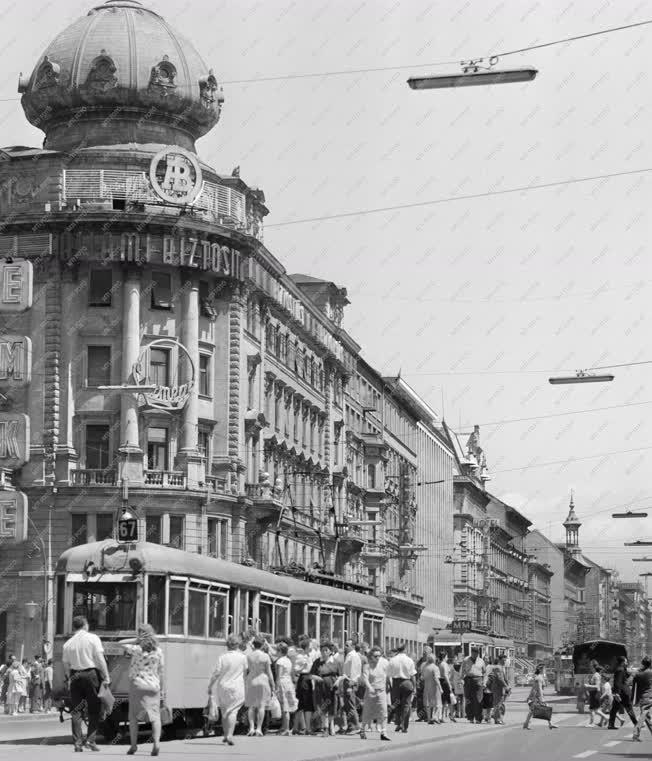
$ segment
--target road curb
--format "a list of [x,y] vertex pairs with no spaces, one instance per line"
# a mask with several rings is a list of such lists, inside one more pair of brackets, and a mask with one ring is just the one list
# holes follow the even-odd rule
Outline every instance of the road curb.
[[[355,757],[369,755],[372,753],[381,753],[406,748],[413,748],[459,737],[467,737],[471,735],[458,732],[453,734],[441,735],[436,735],[432,737],[408,742],[404,742],[398,743],[394,742],[381,745],[369,744],[358,749],[320,756],[307,757],[301,761],[338,761]],[[482,734],[486,734],[497,731],[493,728],[484,728],[474,732],[475,736]],[[519,724],[505,726],[504,729],[513,729],[518,728]]]

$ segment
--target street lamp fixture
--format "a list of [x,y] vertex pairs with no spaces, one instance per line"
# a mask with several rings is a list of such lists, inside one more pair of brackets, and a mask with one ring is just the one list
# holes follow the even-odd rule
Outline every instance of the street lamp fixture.
[[536,69],[530,68],[499,70],[492,69],[498,61],[498,56],[491,56],[488,66],[483,65],[484,59],[480,59],[461,62],[462,74],[453,74],[410,78],[406,81],[412,90],[422,90],[498,84],[526,82],[534,79],[538,73]]
[[32,601],[25,603],[25,611],[27,616],[29,620],[33,621],[37,615],[38,611],[41,606],[35,602]]
[[430,485],[445,483],[446,482],[445,478],[440,480],[420,482],[415,483],[417,486]]
[[632,562],[652,562],[652,557],[642,557],[640,558],[632,558]]
[[624,519],[631,518],[648,518],[648,512],[639,512],[627,511],[623,513],[616,513],[612,514],[612,518]]
[[609,382],[613,381],[615,376],[612,374],[605,374],[599,375],[591,374],[585,371],[578,370],[575,376],[569,376],[549,377],[549,383],[553,385],[568,384],[577,384],[592,383]]
[[624,546],[652,546],[652,541],[648,541],[638,540],[637,541],[624,543]]

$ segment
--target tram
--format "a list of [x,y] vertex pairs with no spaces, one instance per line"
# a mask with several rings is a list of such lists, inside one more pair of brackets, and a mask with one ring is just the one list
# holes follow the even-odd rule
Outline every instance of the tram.
[[126,544],[108,540],[76,546],[64,552],[56,565],[56,622],[53,649],[55,693],[64,687],[62,648],[72,629],[72,617],[85,615],[92,631],[101,636],[111,676],[111,687],[117,706],[101,728],[106,740],[111,741],[127,716],[128,662],[118,641],[133,636],[139,623],[150,623],[156,631],[166,664],[167,699],[175,719],[167,734],[202,728],[208,678],[219,655],[225,651],[225,640],[229,633],[242,633],[251,629],[273,640],[286,635],[295,641],[304,633],[315,639],[328,638],[342,643],[347,638],[357,638],[382,647],[384,610],[377,598],[367,594],[284,576],[226,561],[146,542]]

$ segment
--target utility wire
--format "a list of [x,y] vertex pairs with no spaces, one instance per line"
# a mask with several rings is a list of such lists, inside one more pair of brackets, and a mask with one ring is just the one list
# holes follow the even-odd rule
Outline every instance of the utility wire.
[[[226,85],[235,84],[245,84],[318,78],[375,73],[412,69],[459,65],[461,60],[456,60],[411,64],[403,64],[394,66],[374,67],[307,73],[299,73],[231,80],[224,80],[220,83]],[[499,58],[557,45],[576,41],[651,24],[652,20],[647,20],[630,24],[552,41],[491,55],[478,56],[472,59],[476,61],[493,58]],[[21,98],[0,99],[0,102],[17,101]]]
[[543,463],[535,463],[531,465],[491,471],[493,474],[527,470],[542,467],[561,465],[612,456],[620,454],[633,453],[648,450],[652,450],[652,445],[642,447],[624,450],[616,450],[609,452],[582,457],[576,458],[571,458]]
[[637,175],[652,172],[652,167],[634,170],[630,170],[580,178],[563,180],[533,185],[529,185],[499,190],[493,190],[472,194],[446,197],[425,201],[354,211],[266,224],[266,229],[280,227],[338,219],[363,216],[381,213],[435,205],[466,200],[473,200],[483,198],[557,187],[583,183],[612,178]]

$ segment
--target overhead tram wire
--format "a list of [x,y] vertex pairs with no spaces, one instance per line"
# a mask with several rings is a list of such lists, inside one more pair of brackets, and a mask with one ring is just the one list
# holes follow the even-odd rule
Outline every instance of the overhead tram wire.
[[[320,78],[373,73],[380,73],[410,69],[459,65],[459,59],[426,63],[402,64],[394,66],[372,67],[308,73],[299,73],[250,78],[246,79],[224,80],[221,85],[262,83],[282,81],[288,81],[315,78]],[[617,32],[652,24],[652,19],[565,38],[528,46],[521,48],[490,55],[478,56],[472,60],[481,60],[495,57],[500,58],[558,45],[574,42],[593,37]],[[13,98],[0,98],[0,102],[17,101],[21,98],[11,97]]]
[[627,176],[632,176],[652,172],[652,167],[578,178],[562,180],[499,190],[492,190],[471,194],[444,197],[437,199],[395,205],[348,212],[344,212],[316,217],[306,218],[266,224],[266,229],[341,219],[430,206],[466,200],[475,200],[483,198],[547,189]]

